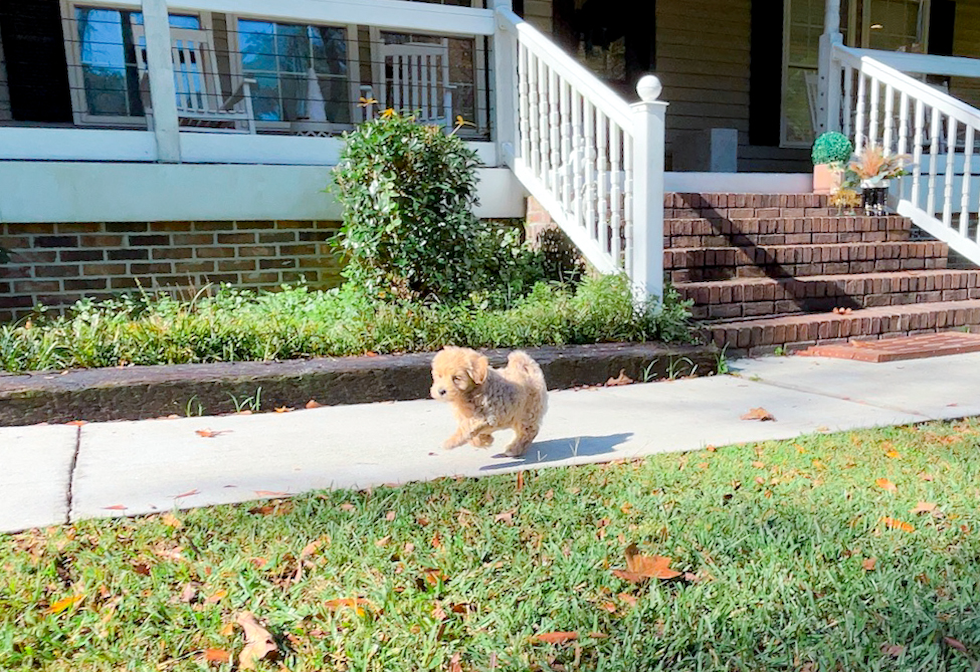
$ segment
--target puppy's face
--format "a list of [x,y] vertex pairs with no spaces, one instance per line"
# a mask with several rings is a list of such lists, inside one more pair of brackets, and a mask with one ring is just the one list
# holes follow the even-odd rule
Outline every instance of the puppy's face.
[[433,399],[452,402],[466,398],[477,388],[485,382],[489,366],[488,358],[470,349],[447,346],[434,357],[432,364],[433,383],[430,392]]

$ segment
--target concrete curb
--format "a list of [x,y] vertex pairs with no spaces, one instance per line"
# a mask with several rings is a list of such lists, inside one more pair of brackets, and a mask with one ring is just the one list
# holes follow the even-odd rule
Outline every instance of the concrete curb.
[[[172,415],[218,415],[261,405],[261,411],[284,407],[299,408],[312,399],[325,406],[427,398],[431,380],[429,368],[433,353],[266,362],[172,365],[0,375],[0,426],[26,425],[47,422],[135,420]],[[719,353],[715,346],[667,346],[659,343],[615,344],[533,348],[527,350],[541,365],[551,390],[601,384],[623,371],[631,378],[638,381],[714,373]],[[494,367],[503,365],[510,350],[487,350]]]

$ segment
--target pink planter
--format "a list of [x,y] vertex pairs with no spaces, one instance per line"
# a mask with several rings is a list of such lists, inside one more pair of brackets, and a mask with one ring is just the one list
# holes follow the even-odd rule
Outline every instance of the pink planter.
[[829,194],[841,185],[843,171],[833,168],[828,164],[819,164],[814,166],[813,171],[813,193],[818,194]]

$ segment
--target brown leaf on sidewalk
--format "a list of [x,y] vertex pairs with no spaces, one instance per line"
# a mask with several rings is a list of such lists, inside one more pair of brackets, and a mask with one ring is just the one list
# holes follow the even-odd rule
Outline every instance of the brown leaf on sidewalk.
[[285,406],[280,406],[282,407],[277,407],[274,409],[276,413],[287,413],[291,412],[295,409],[294,408]]
[[118,505],[105,506],[107,507],[101,507],[105,510],[125,510],[129,507],[125,507],[127,506],[120,504],[116,504]]
[[628,385],[632,384],[634,380],[625,375],[625,369],[621,369],[621,370],[617,378],[609,378],[605,384],[607,386],[617,386]]
[[192,496],[199,494],[199,490],[195,489],[179,494],[173,496],[174,499],[184,498]]
[[742,415],[740,419],[744,420],[775,421],[775,417],[765,409],[760,407],[750,409],[747,413]]
[[245,646],[239,655],[239,670],[251,670],[256,669],[256,664],[260,661],[272,658],[277,654],[278,648],[271,634],[259,624],[252,613],[247,611],[239,614],[236,621],[243,629],[246,641]]
[[208,428],[204,428],[206,429],[195,430],[196,434],[204,438],[213,438],[219,436],[223,434],[229,433],[233,430],[212,430]]

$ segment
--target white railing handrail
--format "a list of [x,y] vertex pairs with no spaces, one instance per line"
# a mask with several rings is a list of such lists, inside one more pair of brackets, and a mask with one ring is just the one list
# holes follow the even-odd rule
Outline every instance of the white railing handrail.
[[497,8],[497,15],[502,21],[502,27],[547,60],[549,67],[568,80],[580,91],[587,96],[593,105],[625,130],[632,129],[632,121],[629,104],[614,90],[603,82],[539,31],[512,11],[504,8]]
[[917,99],[964,124],[980,126],[980,110],[896,69],[880,60],[877,56],[880,52],[874,50],[856,49],[834,44],[834,58],[840,62],[876,78],[882,82]]
[[858,57],[869,57],[904,73],[925,74],[931,75],[969,77],[976,78],[980,77],[980,59],[960,56],[947,56],[931,54],[924,54],[856,48],[837,44],[838,48]]

